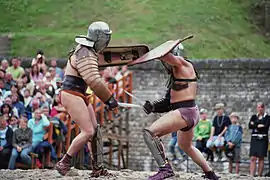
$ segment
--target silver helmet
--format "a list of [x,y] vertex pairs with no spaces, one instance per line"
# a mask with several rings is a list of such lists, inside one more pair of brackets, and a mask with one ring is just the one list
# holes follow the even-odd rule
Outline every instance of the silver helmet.
[[179,44],[173,49],[171,53],[176,56],[180,56],[185,57],[184,51],[184,47],[182,43]]
[[93,22],[93,23],[89,25],[88,29],[87,36],[82,35],[76,36],[75,41],[79,44],[81,44],[85,46],[92,47],[94,48],[96,52],[100,52],[101,51],[108,46],[108,45],[110,41],[112,32],[107,23],[100,21],[96,21],[98,22]]

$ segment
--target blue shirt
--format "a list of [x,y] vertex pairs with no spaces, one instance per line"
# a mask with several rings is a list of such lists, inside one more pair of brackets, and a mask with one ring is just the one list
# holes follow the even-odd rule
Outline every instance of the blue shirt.
[[240,125],[232,124],[228,127],[228,128],[225,134],[225,139],[228,143],[229,142],[233,143],[236,147],[240,147],[241,146],[242,138],[243,130],[241,126]]
[[28,122],[28,127],[32,129],[33,134],[32,141],[32,146],[35,148],[39,143],[43,141],[43,138],[46,133],[46,130],[45,132],[44,127],[46,127],[50,125],[50,123],[48,119],[44,116],[42,116],[42,117],[38,123],[36,123],[34,118],[30,119]]
[[6,133],[8,129],[7,126],[4,130],[0,130],[0,146],[2,147],[6,145],[7,143],[6,137]]

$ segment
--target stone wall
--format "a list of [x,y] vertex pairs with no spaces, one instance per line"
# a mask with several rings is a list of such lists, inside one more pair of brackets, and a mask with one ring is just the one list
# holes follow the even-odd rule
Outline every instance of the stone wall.
[[[226,113],[237,112],[241,118],[241,123],[244,129],[244,141],[250,141],[250,135],[247,126],[248,121],[252,114],[256,112],[256,104],[259,100],[265,102],[269,113],[269,107],[270,93],[268,88],[270,87],[270,60],[235,59],[233,60],[196,60],[194,63],[200,75],[197,103],[201,108],[205,108],[209,110],[209,118],[211,121],[214,115],[213,107],[215,103],[221,102],[226,105]],[[142,133],[142,129],[151,125],[154,120],[161,115],[155,114],[146,116],[142,110],[138,109],[132,109],[130,124],[130,135],[132,138],[129,159],[129,168],[137,170],[152,170],[156,168],[156,166],[146,146],[143,141]],[[134,74],[133,79],[133,94],[143,100],[154,100],[164,95],[165,90],[166,74],[162,67],[158,61],[152,61],[147,63],[130,67]],[[242,153],[247,159],[249,150],[249,144],[245,144]],[[164,137],[165,144],[167,144],[170,135]],[[133,103],[137,103],[135,99]]]

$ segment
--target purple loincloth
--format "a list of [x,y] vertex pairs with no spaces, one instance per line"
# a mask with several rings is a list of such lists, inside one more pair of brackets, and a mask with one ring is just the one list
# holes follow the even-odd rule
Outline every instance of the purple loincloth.
[[200,117],[199,110],[198,106],[193,106],[195,107],[182,107],[177,109],[181,114],[182,118],[186,121],[187,125],[187,127],[181,129],[181,131],[185,131],[184,132],[188,131],[194,127],[196,126],[199,121]]

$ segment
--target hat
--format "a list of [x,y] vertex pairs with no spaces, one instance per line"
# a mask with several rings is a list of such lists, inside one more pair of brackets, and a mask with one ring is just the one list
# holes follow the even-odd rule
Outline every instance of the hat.
[[62,79],[60,77],[56,77],[55,82],[58,83],[62,83]]
[[224,109],[224,104],[222,103],[217,103],[214,108],[214,110],[223,109]]
[[207,110],[203,108],[200,109],[200,114],[207,113]]
[[239,115],[238,117],[237,113],[233,112],[230,114],[230,117],[237,117],[235,118],[239,119]]

